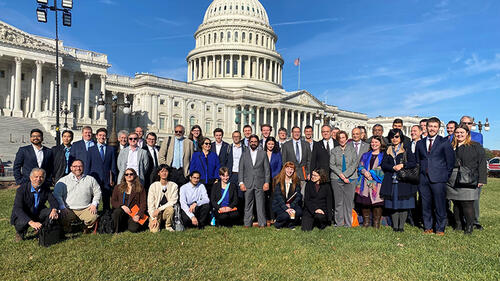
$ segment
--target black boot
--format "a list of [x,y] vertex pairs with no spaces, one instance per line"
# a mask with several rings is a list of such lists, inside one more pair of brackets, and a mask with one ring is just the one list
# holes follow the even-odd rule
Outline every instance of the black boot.
[[474,226],[473,224],[467,224],[464,231],[464,234],[467,234],[465,235],[470,234],[468,235],[472,234]]

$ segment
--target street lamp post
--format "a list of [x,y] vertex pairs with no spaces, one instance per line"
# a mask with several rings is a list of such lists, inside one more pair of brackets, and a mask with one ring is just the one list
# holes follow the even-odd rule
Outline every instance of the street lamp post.
[[[112,128],[110,136],[108,140],[108,145],[112,146],[116,148],[118,146],[118,142],[116,128],[116,121],[117,117],[116,116],[118,108],[118,107],[123,106],[123,113],[127,115],[130,114],[131,110],[131,104],[126,99],[124,103],[118,103],[118,98],[115,94],[112,98],[111,106],[112,114]],[[98,101],[98,105],[97,109],[102,115],[105,112],[107,103],[105,101],[104,93],[101,93]]]
[[63,26],[71,26],[71,10],[73,6],[73,0],[62,0],[62,8],[58,8],[57,0],[53,0],[53,4],[51,7],[48,3],[49,0],[37,0],[38,6],[36,12],[38,21],[45,23],[47,22],[47,10],[55,11],[55,31],[56,39],[55,37],[56,53],[56,79],[55,83],[56,89],[56,99],[55,103],[56,113],[56,145],[60,144],[60,112],[60,88],[59,81],[60,83],[59,70],[59,49],[58,26],[58,11],[61,11],[63,14]]
[[479,133],[482,133],[483,126],[485,131],[489,131],[490,129],[490,124],[488,120],[488,118],[486,118],[486,122],[484,124],[480,121],[477,122],[477,124],[474,120],[473,123],[472,130],[475,130],[477,128],[479,131]]
[[67,117],[70,112],[68,109],[68,107],[66,103],[65,103],[63,107],[61,107],[61,113],[65,115],[64,123],[63,128],[68,129]]
[[235,122],[238,124],[240,124],[240,122],[243,122],[242,118],[239,116],[243,116],[245,119],[250,113],[251,117],[251,123],[254,124],[255,124],[255,111],[254,109],[250,110],[247,110],[243,108],[240,110],[236,110],[235,114],[236,114]]

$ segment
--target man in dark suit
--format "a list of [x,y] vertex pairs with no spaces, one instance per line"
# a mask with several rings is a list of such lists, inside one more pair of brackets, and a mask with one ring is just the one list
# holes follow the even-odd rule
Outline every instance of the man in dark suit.
[[281,149],[282,157],[282,161],[283,165],[287,162],[291,161],[295,164],[296,168],[296,172],[301,181],[304,182],[307,180],[310,170],[311,152],[309,143],[301,139],[301,129],[296,126],[292,128],[292,140],[289,141],[283,144]]
[[156,175],[154,174],[157,169],[159,166],[159,149],[161,148],[156,145],[157,141],[157,135],[153,132],[151,132],[147,134],[146,139],[146,148],[145,148],[148,152],[148,157],[150,165],[149,166],[147,173],[145,186],[146,190],[149,190],[149,187],[153,182]]
[[325,124],[321,128],[321,132],[323,139],[314,143],[311,158],[310,170],[312,171],[319,168],[324,169],[327,173],[329,179],[330,169],[330,153],[331,149],[333,149],[335,145],[333,140],[331,137],[331,127]]
[[[57,219],[58,215],[57,211],[58,203],[50,190],[50,187],[44,183],[46,173],[43,169],[35,168],[30,171],[29,181],[21,184],[21,186],[17,189],[11,216],[11,223],[15,228],[16,232],[15,239],[16,242],[23,240],[29,227],[33,228],[35,231],[39,231],[42,227],[42,223],[49,218],[52,219]],[[50,209],[46,208],[46,203],[48,200],[50,204]]]
[[419,192],[422,199],[422,207],[425,233],[432,233],[433,225],[433,214],[436,219],[435,229],[436,235],[443,236],[447,221],[446,202],[446,184],[451,174],[455,164],[455,154],[449,141],[445,138],[438,135],[441,121],[434,117],[427,120],[427,137],[419,141],[416,146],[416,157],[417,161],[420,165],[420,177]]
[[139,136],[138,143],[138,147],[141,148],[146,149],[147,144],[145,140],[144,139],[144,129],[141,127],[136,127],[135,129],[135,133]]
[[30,131],[30,139],[31,145],[20,147],[16,155],[13,167],[13,172],[17,186],[30,181],[30,173],[33,168],[41,168],[45,170],[47,183],[50,187],[52,184],[52,170],[53,156],[50,149],[42,145],[43,139],[43,132],[37,128]]
[[358,161],[361,159],[362,155],[370,150],[370,144],[367,143],[361,140],[361,129],[357,127],[356,127],[352,129],[352,140],[346,145],[350,145],[353,146],[356,151],[357,157],[358,157]]
[[272,130],[272,126],[268,124],[264,124],[262,125],[261,126],[261,135],[262,137],[260,141],[259,146],[265,150],[265,148],[264,146],[267,139],[268,138],[271,136]]
[[217,155],[219,159],[221,168],[222,167],[227,167],[228,159],[228,150],[229,144],[223,140],[224,131],[220,128],[216,128],[213,132],[215,140],[212,144],[210,150],[211,152],[215,152]]
[[93,177],[98,183],[100,187],[102,196],[104,210],[110,210],[110,197],[111,197],[113,188],[117,182],[117,176],[118,174],[116,153],[115,148],[106,144],[107,135],[107,131],[105,128],[101,128],[96,131],[96,136],[97,142],[95,146],[89,148],[88,155],[88,166],[90,170],[87,174]]
[[259,227],[263,228],[266,224],[265,207],[265,197],[264,192],[269,190],[270,182],[270,170],[269,161],[265,151],[259,148],[259,138],[255,135],[251,135],[249,138],[249,148],[241,156],[239,168],[239,185],[241,191],[245,192],[245,201],[244,224],[246,228],[252,225],[254,201],[256,204],[258,223]]
[[288,139],[287,140],[288,136],[287,129],[283,127],[278,130],[278,143],[281,150],[282,146]]
[[70,164],[75,159],[73,155],[71,155],[72,141],[74,136],[73,132],[69,130],[62,131],[62,144],[51,148],[54,160],[53,163],[53,168],[52,175],[54,185],[61,178],[66,175],[70,172]]
[[71,155],[75,158],[73,159],[79,159],[83,161],[85,166],[84,168],[85,174],[90,171],[90,167],[86,164],[88,164],[88,152],[89,148],[94,146],[96,144],[95,143],[92,139],[92,128],[89,126],[84,126],[82,129],[82,140],[77,141],[73,143],[71,151]]

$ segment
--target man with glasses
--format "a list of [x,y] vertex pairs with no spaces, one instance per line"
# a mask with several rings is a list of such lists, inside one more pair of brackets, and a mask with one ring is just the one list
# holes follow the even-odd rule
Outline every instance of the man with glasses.
[[287,129],[283,127],[278,130],[278,142],[280,149],[281,149],[284,143],[288,140]]
[[184,136],[185,130],[184,126],[178,124],[174,129],[174,139],[170,136],[165,139],[164,140],[159,151],[159,164],[165,164],[171,167],[171,171],[169,173],[169,180],[175,182],[179,186],[181,186],[187,182],[187,176],[189,175],[189,171],[191,158],[194,152],[194,145],[192,141]]
[[56,184],[53,193],[59,204],[60,215],[66,233],[71,231],[71,223],[78,220],[82,220],[85,226],[84,233],[91,233],[94,227],[98,217],[97,212],[99,202],[101,198],[101,189],[98,182],[91,176],[84,174],[84,161],[77,159],[70,165],[71,173],[60,179]]
[[129,146],[123,149],[118,156],[117,165],[119,172],[118,179],[118,183],[120,183],[123,177],[124,172],[127,168],[131,168],[135,170],[139,178],[141,183],[146,190],[149,188],[143,185],[146,183],[145,178],[150,165],[148,157],[148,152],[144,149],[138,147],[138,134],[134,132],[129,134],[128,138],[129,142]]
[[16,155],[13,166],[13,172],[16,183],[18,185],[25,183],[30,182],[30,173],[33,168],[41,168],[45,170],[46,174],[45,178],[50,187],[52,184],[52,177],[53,155],[51,149],[48,148],[42,145],[43,139],[43,132],[37,128],[30,131],[30,140],[31,144],[26,146],[20,147]]
[[383,135],[384,129],[382,125],[380,124],[375,124],[372,128],[372,135],[374,135],[368,139],[367,143],[370,144],[373,137],[374,136],[378,136],[381,137],[384,142],[385,145],[387,145],[389,144],[389,140],[385,137]]

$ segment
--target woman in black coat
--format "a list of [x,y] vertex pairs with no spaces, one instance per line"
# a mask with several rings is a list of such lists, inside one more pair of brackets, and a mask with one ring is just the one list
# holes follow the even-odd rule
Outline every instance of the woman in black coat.
[[292,162],[286,162],[280,173],[276,177],[274,181],[274,190],[272,204],[272,209],[275,214],[275,226],[277,229],[284,227],[294,228],[302,216],[302,210],[301,205],[302,199],[302,195],[300,191],[300,181],[295,171],[296,171],[295,164]]
[[[473,229],[475,216],[474,205],[474,201],[479,199],[479,188],[487,183],[487,166],[484,148],[478,143],[471,140],[469,128],[466,124],[460,124],[455,130],[452,144],[455,150],[456,160],[455,168],[450,179],[447,189],[447,198],[453,201],[453,211],[457,229],[461,230],[465,218],[465,223],[464,234],[471,234]],[[461,166],[467,168],[471,171],[474,178],[471,178],[473,182],[468,184],[462,183],[457,179],[457,174]]]
[[[229,170],[226,166],[219,169],[220,181],[215,184],[212,189],[210,199],[211,204],[215,218],[216,224],[218,226],[233,226],[237,222],[238,216],[238,211],[236,207],[238,204],[238,199],[237,194],[236,185],[229,183]],[[224,191],[227,189],[227,192]]]
[[384,175],[380,195],[384,200],[385,204],[385,208],[392,210],[392,216],[393,230],[403,232],[405,222],[408,216],[408,211],[415,208],[415,195],[417,190],[416,186],[408,182],[398,181],[397,176],[397,171],[404,169],[411,169],[416,167],[416,160],[414,155],[411,151],[411,146],[407,144],[410,147],[406,147],[402,141],[404,136],[401,130],[397,129],[392,129],[389,133],[389,139],[392,143],[387,150],[381,165]]
[[311,181],[307,182],[305,189],[304,208],[302,222],[302,231],[311,231],[315,225],[320,229],[324,229],[332,219],[333,214],[332,213],[333,204],[331,186],[328,180],[328,173],[323,169],[316,169],[311,174]]

